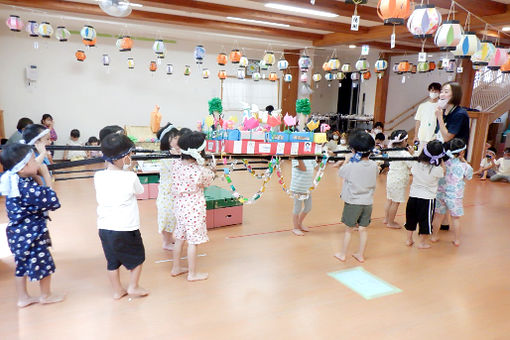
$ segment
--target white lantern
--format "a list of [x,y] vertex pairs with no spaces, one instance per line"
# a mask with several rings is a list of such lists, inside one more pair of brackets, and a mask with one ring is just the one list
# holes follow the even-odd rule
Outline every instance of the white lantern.
[[168,75],[172,75],[173,73],[174,68],[172,64],[167,64],[166,67],[166,74]]
[[359,73],[353,72],[351,75],[351,80],[355,81],[359,80]]
[[289,64],[287,60],[283,59],[281,59],[279,60],[277,65],[279,70],[282,71],[287,69]]
[[346,75],[345,77],[345,73],[341,72],[337,72],[336,77],[337,79],[341,81],[341,80],[345,79]]
[[284,77],[284,82],[290,83],[291,81],[292,83],[292,75],[290,74],[285,74]]
[[38,23],[34,21],[30,20],[31,21],[28,21],[26,26],[25,28],[30,37],[38,37],[39,33],[38,32]]
[[197,45],[195,48],[194,53],[194,57],[197,65],[198,63],[199,65],[203,63],[203,60],[205,56],[206,51],[203,45]]
[[208,79],[210,76],[210,71],[206,68],[205,67],[202,71],[202,75],[203,79]]
[[128,68],[130,69],[134,69],[135,65],[134,59],[130,57],[130,58],[127,59]]
[[103,66],[109,66],[110,64],[110,58],[108,54],[103,54],[102,59]]
[[301,73],[300,77],[300,81],[304,83],[308,82],[308,73]]
[[492,58],[493,58],[496,52],[496,50],[495,45],[488,41],[482,41],[481,44],[480,49],[471,56],[471,60],[473,64],[473,65],[482,66],[487,66]]
[[252,79],[255,81],[259,81],[261,78],[261,74],[258,72],[256,72],[252,74]]
[[249,62],[248,58],[245,56],[241,56],[240,60],[239,61],[239,67],[243,67],[244,68],[248,66]]
[[69,31],[64,27],[66,26],[58,26],[55,33],[56,39],[61,42],[66,42],[71,35]]
[[328,72],[325,75],[325,79],[328,81],[332,81],[336,79],[334,78],[336,78],[334,73]]
[[153,46],[152,48],[156,55],[160,55],[164,54],[165,50],[165,45],[163,41],[164,40],[158,39],[154,41]]
[[508,58],[508,50],[500,47],[496,47],[496,50],[494,55],[490,61],[489,60],[488,68],[493,71],[498,71],[501,67],[503,65],[507,62]]
[[259,65],[260,69],[263,70],[268,70],[269,66],[266,64],[265,60],[260,60]]
[[442,17],[438,10],[436,9],[434,5],[422,5],[420,6],[416,6],[415,9],[411,15],[408,20],[407,27],[409,31],[414,37],[423,39],[425,38],[432,37],[437,30],[442,21]]
[[237,71],[237,78],[240,79],[245,79],[245,68],[239,68]]
[[456,47],[460,41],[463,33],[463,29],[457,20],[451,20],[445,22],[441,25],[437,31],[435,36],[434,43],[442,50],[451,51],[456,49]]
[[376,72],[383,72],[387,69],[388,65],[388,63],[387,61],[383,59],[378,59],[375,64],[375,68]]
[[6,24],[9,29],[14,32],[19,32],[24,28],[24,24],[22,20],[19,16],[15,15],[10,15],[8,19],[6,20]]
[[275,57],[273,52],[271,51],[266,51],[266,52],[263,58],[264,63],[268,66],[272,66],[275,62]]
[[41,37],[46,38],[50,38],[54,31],[52,26],[47,22],[43,22],[39,25],[38,30],[38,32]]
[[345,73],[349,73],[352,72],[352,68],[350,64],[348,63],[342,65],[341,71]]
[[452,52],[455,58],[470,58],[474,53],[480,49],[481,44],[479,39],[474,32],[467,32],[461,35],[461,39],[455,50]]
[[339,69],[341,65],[341,63],[339,59],[337,58],[330,58],[328,62],[328,66],[330,70],[335,71]]
[[322,75],[320,73],[317,73],[313,74],[312,78],[314,82],[318,82],[322,79]]
[[87,41],[93,41],[96,37],[96,31],[93,27],[89,25],[86,25],[81,29],[80,34],[83,39]]
[[310,57],[306,55],[303,55],[299,58],[298,62],[299,68],[301,71],[305,71],[312,67],[311,57],[310,59]]
[[364,73],[368,71],[369,67],[369,62],[365,59],[367,58],[360,58],[356,63],[355,67],[359,72]]

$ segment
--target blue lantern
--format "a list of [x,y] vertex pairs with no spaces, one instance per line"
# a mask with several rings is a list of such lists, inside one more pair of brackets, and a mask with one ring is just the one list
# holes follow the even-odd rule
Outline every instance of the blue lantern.
[[202,64],[205,56],[206,51],[204,47],[201,45],[197,45],[195,48],[194,53],[194,57],[196,61],[197,64]]

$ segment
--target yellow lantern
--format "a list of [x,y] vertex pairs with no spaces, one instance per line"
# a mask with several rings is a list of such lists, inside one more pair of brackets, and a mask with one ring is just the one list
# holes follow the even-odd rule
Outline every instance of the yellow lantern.
[[266,51],[266,52],[263,58],[265,65],[270,66],[272,66],[275,62],[275,56],[273,52],[271,51]]

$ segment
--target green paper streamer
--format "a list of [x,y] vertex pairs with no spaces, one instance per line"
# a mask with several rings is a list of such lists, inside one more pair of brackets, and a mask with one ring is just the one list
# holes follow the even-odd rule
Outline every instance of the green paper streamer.
[[311,111],[311,106],[310,102],[308,98],[304,98],[306,99],[298,99],[296,102],[296,112],[305,115],[309,115]]
[[221,114],[223,110],[221,99],[217,97],[215,97],[208,101],[209,107],[209,113],[212,114],[214,113],[212,112],[217,112]]

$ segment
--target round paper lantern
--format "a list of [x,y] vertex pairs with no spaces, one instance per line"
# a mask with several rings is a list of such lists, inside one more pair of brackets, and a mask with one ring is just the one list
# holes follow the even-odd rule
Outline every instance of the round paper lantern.
[[128,70],[129,69],[134,69],[135,65],[134,59],[130,57],[130,58],[127,59]]
[[322,66],[322,69],[326,72],[331,71],[331,69],[328,63],[329,62],[324,62]]
[[210,76],[210,71],[206,68],[205,67],[202,71],[202,75],[203,79],[208,79]]
[[376,72],[383,72],[387,69],[388,65],[388,63],[387,61],[383,59],[380,59],[375,62],[375,68]]
[[488,65],[488,68],[493,71],[498,71],[501,67],[501,66],[505,64],[508,58],[508,50],[504,49],[500,47],[497,47],[495,53],[493,57],[490,61]]
[[456,47],[456,49],[452,52],[455,58],[470,58],[474,53],[480,49],[481,44],[479,39],[474,32],[466,32],[462,35],[459,43]]
[[444,22],[437,30],[434,40],[434,43],[442,50],[451,51],[455,50],[461,39],[463,33],[463,29],[457,20],[452,20]]
[[356,62],[355,66],[357,70],[361,73],[364,73],[368,71],[369,67],[369,62],[365,59],[367,58],[361,58]]
[[504,74],[510,73],[510,50],[507,55],[507,59],[505,63],[502,65],[500,69],[502,73],[506,73]]
[[264,56],[263,59],[264,63],[268,66],[272,66],[275,62],[275,56],[273,52],[271,51],[266,51]]
[[245,79],[245,69],[243,68],[239,68],[237,71],[237,78],[240,79]]
[[164,40],[158,39],[154,41],[152,48],[156,55],[164,54],[165,49],[165,45],[163,41]]
[[248,66],[249,62],[248,58],[245,56],[241,56],[240,60],[239,61],[239,67],[243,67],[244,68]]
[[496,49],[494,45],[492,42],[486,41],[482,41],[481,44],[480,49],[474,53],[471,57],[471,62],[472,60],[473,65],[483,66],[487,66],[496,53]]
[[360,73],[354,72],[351,75],[351,80],[355,81],[359,80],[360,75],[358,74]]
[[285,70],[287,69],[289,65],[288,61],[284,59],[280,59],[277,64],[278,69],[281,71]]
[[269,80],[274,82],[275,81],[278,79],[278,76],[276,72],[271,72],[269,75]]
[[131,51],[131,49],[133,45],[133,40],[129,37],[131,36],[123,36],[119,38],[118,38],[116,42],[116,45],[120,52],[124,52]]
[[96,43],[96,38],[95,38],[91,41],[90,41],[83,39],[82,41],[85,46],[90,47],[95,47]]
[[86,59],[86,56],[83,50],[77,50],[75,54],[75,56],[77,60],[77,61],[82,62]]
[[66,26],[58,26],[55,33],[56,39],[61,42],[66,42],[71,35],[69,31],[64,27]]
[[240,51],[237,49],[233,49],[230,53],[229,60],[230,58],[231,63],[236,64],[238,64],[242,55]]
[[254,72],[252,75],[252,79],[255,81],[259,81],[261,78],[261,74],[258,72]]
[[328,73],[325,73],[325,78],[329,83],[329,81],[333,81],[335,78],[335,74],[330,72],[326,72]]
[[28,20],[26,27],[25,25],[25,30],[26,30],[30,37],[38,37],[38,23],[34,21],[30,20],[29,22]]
[[342,80],[345,79],[346,75],[345,77],[345,73],[341,72],[337,72],[336,77],[338,80]]
[[225,66],[226,65],[228,61],[227,57],[225,53],[219,53],[217,57],[217,61],[218,65],[223,66]]
[[317,73],[313,74],[312,78],[314,82],[318,82],[322,79],[322,75],[320,73]]
[[173,70],[174,70],[173,64],[167,64],[166,67],[166,73],[167,75],[171,75],[173,74]]
[[445,63],[444,65],[443,60],[439,60],[438,64],[437,65],[438,70],[443,70],[445,66]]
[[157,69],[157,65],[156,61],[150,61],[149,68],[149,69],[151,72],[155,72]]
[[292,83],[292,75],[290,74],[285,74],[284,77],[284,82],[290,83],[291,81]]
[[363,74],[363,79],[365,80],[369,80],[371,77],[371,73],[372,72],[368,71],[364,73]]
[[302,55],[299,59],[298,61],[299,69],[302,71],[307,71],[312,65],[311,59],[310,57],[306,55]]
[[328,65],[331,71],[336,71],[340,68],[341,64],[340,60],[337,58],[332,58],[328,61]]
[[190,76],[191,74],[191,66],[189,65],[185,65],[184,71],[184,75],[186,76]]
[[24,24],[22,20],[19,16],[15,15],[10,15],[8,19],[7,17],[6,23],[7,27],[12,31],[15,32],[19,32],[24,28]]
[[414,37],[422,39],[432,37],[437,30],[442,21],[442,17],[438,10],[436,9],[434,5],[423,5],[419,6],[416,6],[415,9],[409,18],[407,23],[407,27],[409,31]]
[[393,72],[395,73],[399,73],[399,63],[395,63],[393,67]]
[[429,63],[427,62],[419,62],[417,68],[419,73],[425,73],[429,71]]
[[410,16],[411,12],[411,5],[410,0],[379,0],[377,7],[377,12],[379,16],[384,22],[384,24],[399,25],[403,25],[406,19]]
[[352,68],[350,64],[348,63],[344,64],[343,64],[341,68],[341,71],[345,73],[349,73],[352,72]]
[[38,32],[41,37],[46,38],[50,38],[54,31],[52,26],[47,22],[41,22],[41,23],[38,28]]
[[227,77],[227,75],[226,70],[220,70],[218,73],[218,78],[222,80],[226,79]]
[[109,66],[110,64],[110,58],[108,54],[103,54],[102,59],[103,66]]
[[259,62],[259,66],[261,70],[268,70],[269,66],[265,63],[265,60],[260,60]]
[[430,61],[432,62],[429,62],[429,72],[434,71],[436,68],[436,63],[434,61]]
[[85,40],[90,41],[94,40],[96,37],[96,31],[93,27],[89,25],[85,25],[81,30],[80,33],[81,37]]
[[410,63],[406,60],[402,61],[398,64],[398,72],[403,73],[405,73],[410,72],[411,68],[411,67]]
[[197,45],[194,50],[194,59],[195,57],[196,64],[202,64],[205,56],[206,51],[203,45]]

